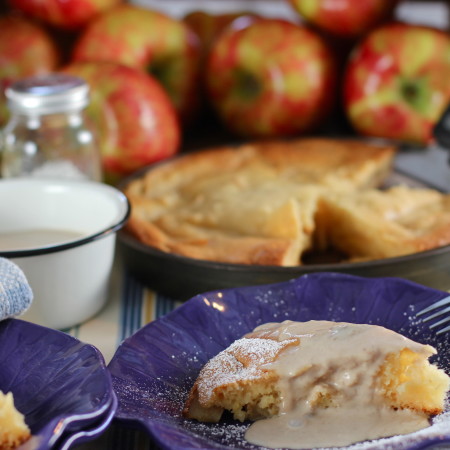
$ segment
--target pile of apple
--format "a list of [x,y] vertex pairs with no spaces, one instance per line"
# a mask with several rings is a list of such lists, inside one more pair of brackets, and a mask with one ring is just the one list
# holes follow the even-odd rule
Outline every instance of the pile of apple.
[[[245,11],[216,15],[195,11],[178,20],[162,12],[118,0],[8,0],[8,5],[0,16],[0,96],[8,84],[19,78],[56,71],[65,71],[85,78],[91,86],[91,102],[87,112],[97,128],[105,172],[109,180],[117,180],[141,167],[173,155],[180,150],[184,133],[193,127],[201,127],[206,114],[214,113],[227,130],[241,138],[261,139],[303,135],[318,132],[325,123],[339,122],[341,113],[357,134],[428,144],[432,139],[432,129],[450,102],[450,35],[438,29],[393,21],[393,11],[400,0],[288,0],[292,10],[292,20],[262,17]],[[8,116],[4,99],[0,98],[0,127]]]

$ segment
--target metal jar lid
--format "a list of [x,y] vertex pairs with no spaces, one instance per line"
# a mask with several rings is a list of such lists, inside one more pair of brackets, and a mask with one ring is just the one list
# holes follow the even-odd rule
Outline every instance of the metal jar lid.
[[6,89],[5,94],[8,100],[8,104],[11,110],[16,112],[23,113],[49,114],[82,109],[87,106],[89,99],[89,86],[83,79],[66,74],[58,73],[31,77],[18,80]]

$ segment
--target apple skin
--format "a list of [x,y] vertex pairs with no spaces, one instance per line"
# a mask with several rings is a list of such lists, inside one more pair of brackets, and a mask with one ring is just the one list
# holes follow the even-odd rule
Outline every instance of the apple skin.
[[166,90],[183,122],[189,122],[198,107],[198,95],[200,52],[200,43],[196,34],[183,22],[156,11],[131,5],[123,4],[109,11],[91,22],[82,33],[75,45],[72,57],[72,62],[89,61],[113,61],[148,72],[157,78]]
[[221,13],[215,14],[200,10],[193,10],[184,17],[183,21],[196,33],[200,40],[201,51],[200,62],[200,73],[198,93],[199,97],[199,112],[201,116],[201,122],[208,120],[215,115],[211,109],[205,87],[206,83],[205,78],[205,68],[210,50],[217,37],[229,26],[237,19],[242,24],[248,24],[259,17],[256,14],[244,11],[240,11],[225,13]]
[[86,62],[84,63],[72,63],[64,67],[61,71],[84,78],[91,87],[91,100],[86,112],[96,131],[102,158],[102,164],[106,182],[114,184],[127,175],[142,167],[172,156],[179,151],[181,134],[177,116],[173,106],[166,93],[157,80],[139,70],[120,64],[108,62]]
[[392,23],[372,31],[354,48],[347,65],[343,83],[345,111],[353,127],[362,135],[390,138],[420,144],[427,144],[433,140],[432,130],[450,102],[450,35],[438,30],[410,24]]
[[330,112],[335,100],[336,74],[336,65],[332,54],[321,38],[317,34],[303,26],[280,19],[262,18],[244,28],[229,27],[220,36],[211,50],[206,70],[206,78],[208,97],[222,121],[231,132],[242,137],[261,138],[279,137],[302,134],[315,129]]
[[49,73],[57,69],[61,59],[59,50],[48,31],[42,26],[33,20],[13,14],[0,16],[0,126],[6,122],[9,115],[4,95],[4,91],[7,86],[19,78]]
[[254,13],[244,11],[240,11],[225,13],[214,14],[200,10],[193,10],[186,15],[183,20],[198,36],[200,40],[203,54],[205,58],[214,42],[224,29],[228,27],[234,20],[239,19],[244,20],[248,23],[259,16]]
[[356,38],[367,32],[374,27],[391,18],[394,10],[399,0],[289,0],[290,4],[303,20],[321,30],[336,36],[352,39]]
[[103,13],[109,9],[122,2],[124,0],[8,0],[12,8],[19,10],[33,18],[38,19],[47,24],[60,28],[68,30],[73,30],[82,28],[95,17]]

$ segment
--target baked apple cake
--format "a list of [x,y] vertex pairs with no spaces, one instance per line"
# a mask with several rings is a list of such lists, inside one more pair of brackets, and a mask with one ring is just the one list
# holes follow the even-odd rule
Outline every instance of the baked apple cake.
[[[293,266],[306,263],[307,256],[314,252],[329,253],[338,252],[343,259],[377,258],[401,254],[448,243],[450,237],[443,233],[446,223],[450,225],[450,219],[446,214],[431,215],[423,228],[426,212],[411,231],[411,222],[423,207],[435,212],[449,200],[437,192],[421,192],[405,187],[401,192],[409,201],[408,213],[393,217],[396,202],[400,203],[399,194],[377,190],[390,173],[395,151],[394,147],[366,143],[361,141],[312,138],[289,141],[246,144],[236,147],[223,147],[187,154],[153,168],[129,183],[124,190],[132,206],[131,216],[125,228],[142,242],[162,251],[199,259],[230,263],[264,265]],[[385,227],[399,229],[391,249],[387,243],[377,245],[384,249],[372,249],[375,244],[367,243],[367,236],[375,227],[377,221],[379,230]],[[358,222],[368,211],[377,218],[372,227],[352,238],[353,229],[365,226]],[[380,217],[375,211],[385,202],[386,213]],[[408,245],[402,246],[399,237],[408,240]]]
[[381,326],[324,321],[292,322],[263,324],[232,344],[209,361],[201,370],[188,396],[183,412],[184,417],[204,422],[218,422],[225,411],[229,411],[235,419],[255,421],[246,433],[246,439],[253,443],[267,447],[298,448],[331,447],[341,446],[364,440],[409,433],[429,426],[429,417],[443,412],[450,379],[445,372],[429,362],[428,358],[437,352],[432,346],[420,344]]

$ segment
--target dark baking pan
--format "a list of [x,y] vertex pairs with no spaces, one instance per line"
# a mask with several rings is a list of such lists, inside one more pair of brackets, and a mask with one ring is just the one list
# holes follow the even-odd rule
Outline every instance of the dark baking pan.
[[267,266],[256,266],[219,263],[193,259],[166,253],[142,244],[123,229],[118,234],[118,244],[124,263],[131,274],[142,283],[160,293],[179,300],[186,300],[197,294],[212,290],[285,281],[313,272],[337,272],[369,277],[398,277],[411,280],[423,285],[443,290],[450,290],[450,246],[443,247],[410,255],[367,262],[326,264],[317,264],[289,267]]

